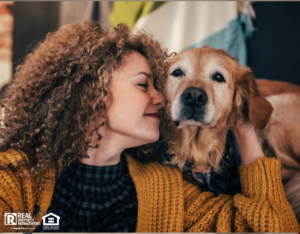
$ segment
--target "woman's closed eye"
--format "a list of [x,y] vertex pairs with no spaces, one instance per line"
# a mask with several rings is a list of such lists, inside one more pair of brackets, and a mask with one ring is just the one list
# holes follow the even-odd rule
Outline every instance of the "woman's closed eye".
[[139,83],[138,85],[145,88],[146,89],[147,89],[149,85],[146,83]]

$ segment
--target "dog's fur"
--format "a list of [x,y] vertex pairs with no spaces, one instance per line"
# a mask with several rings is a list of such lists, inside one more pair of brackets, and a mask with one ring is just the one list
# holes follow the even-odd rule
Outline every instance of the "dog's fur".
[[257,130],[257,135],[265,155],[265,156],[270,157],[276,157],[282,162],[283,168],[282,172],[282,176],[285,181],[287,179],[292,176],[286,173],[295,170],[300,170],[300,146],[299,142],[300,136],[300,127],[299,123],[300,107],[300,94],[292,93],[273,95],[266,98],[271,103],[274,108],[274,110],[265,128],[261,130]]
[[295,172],[300,171],[300,147],[299,143],[300,135],[300,127],[299,123],[300,109],[300,86],[286,82],[261,79],[256,79],[256,83],[258,84],[258,89],[261,95],[265,96],[274,108],[274,110],[266,126],[263,130],[257,130],[257,135],[264,153],[268,157],[277,157],[282,163],[281,173],[283,181],[286,181],[292,178]]
[[259,93],[263,96],[266,97],[273,95],[282,94],[289,94],[291,93],[300,94],[300,86],[290,83],[281,81],[277,81],[264,79],[256,79],[256,81],[258,88]]
[[[187,160],[194,162],[194,168],[200,171],[213,167],[217,169],[224,153],[227,131],[247,118],[249,118],[253,126],[257,129],[262,129],[266,124],[273,109],[270,103],[263,97],[259,94],[252,71],[248,67],[242,66],[232,57],[223,50],[212,49],[206,46],[201,48],[187,50],[173,57],[168,66],[168,76],[165,84],[164,91],[167,101],[165,122],[161,126],[161,131],[164,139],[169,147],[168,153],[173,155],[171,163],[182,169]],[[203,106],[188,106],[184,104],[185,100],[190,100],[191,94],[199,101],[208,100]],[[206,94],[193,94],[193,90],[183,99],[183,95],[189,87],[195,87],[196,92],[205,92]],[[212,79],[217,72],[223,75],[225,82],[220,83]],[[176,77],[174,71],[180,69],[184,75]]]

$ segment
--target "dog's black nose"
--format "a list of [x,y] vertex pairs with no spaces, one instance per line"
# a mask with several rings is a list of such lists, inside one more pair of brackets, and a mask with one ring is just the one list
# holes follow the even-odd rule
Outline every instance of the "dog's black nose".
[[183,104],[192,107],[199,107],[204,106],[207,102],[207,95],[205,91],[201,88],[191,87],[189,87],[182,93],[181,98]]

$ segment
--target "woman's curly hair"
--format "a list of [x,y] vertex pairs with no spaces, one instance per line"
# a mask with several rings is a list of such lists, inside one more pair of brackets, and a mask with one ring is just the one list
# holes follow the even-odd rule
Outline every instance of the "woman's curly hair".
[[[165,78],[165,66],[169,59],[169,55],[152,36],[141,30],[132,33],[126,25],[121,24],[114,28],[104,28],[95,22],[85,21],[62,26],[55,33],[49,33],[44,41],[38,45],[33,52],[26,56],[22,64],[17,67],[13,82],[8,87],[1,102],[1,135],[2,141],[0,148],[2,152],[10,148],[24,152],[28,155],[30,162],[29,175],[35,175],[49,165],[49,163],[54,163],[58,175],[62,169],[74,161],[86,156],[90,141],[85,136],[91,123],[98,117],[106,118],[106,109],[105,102],[110,96],[109,90],[112,72],[120,66],[120,62],[125,54],[133,50],[137,51],[146,57],[151,67],[156,83],[156,88],[160,91]],[[144,158],[146,152],[154,148],[146,146],[135,149],[135,157]],[[100,126],[96,126],[96,132]]]

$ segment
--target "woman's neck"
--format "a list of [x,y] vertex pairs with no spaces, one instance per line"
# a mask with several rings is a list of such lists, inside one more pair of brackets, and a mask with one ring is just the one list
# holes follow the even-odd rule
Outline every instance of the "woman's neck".
[[85,164],[97,166],[104,166],[115,165],[119,163],[120,161],[121,153],[123,152],[124,148],[121,147],[120,142],[112,137],[108,137],[104,134],[102,139],[100,140],[98,148],[94,148],[90,147],[88,149],[87,154],[90,158],[83,158],[82,157],[81,162]]
[[100,146],[99,148],[89,148],[87,153],[89,157],[90,158],[81,158],[80,161],[85,164],[97,166],[106,166],[115,165],[119,163],[120,161],[121,152],[116,154],[113,156],[112,157],[109,153],[99,150]]

